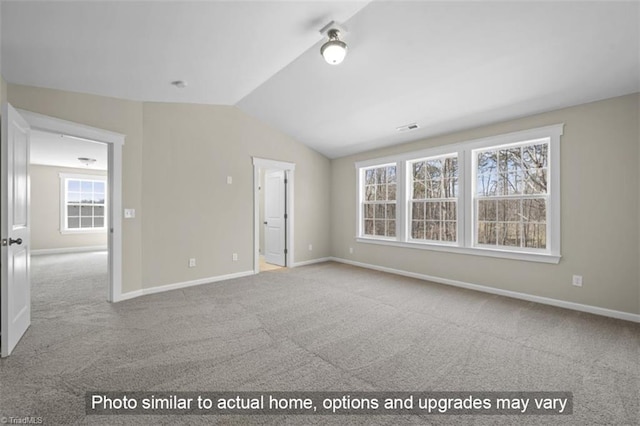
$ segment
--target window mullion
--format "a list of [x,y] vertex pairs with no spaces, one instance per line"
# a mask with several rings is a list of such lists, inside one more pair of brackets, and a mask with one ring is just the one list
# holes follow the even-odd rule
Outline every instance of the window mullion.
[[407,230],[409,221],[408,216],[409,212],[407,204],[408,199],[407,197],[409,173],[407,172],[406,161],[400,161],[396,163],[397,170],[396,181],[397,186],[396,197],[396,236],[399,241],[407,241]]
[[364,206],[365,184],[364,169],[360,168],[355,169],[357,173],[356,186],[357,184],[356,192],[357,196],[356,205],[357,217],[356,222],[356,235],[360,236],[364,235]]
[[462,245],[468,247],[472,247],[476,238],[474,224],[476,212],[476,203],[475,195],[476,189],[473,181],[474,171],[477,167],[476,160],[472,155],[470,148],[459,152],[460,159],[459,172],[459,179],[461,183],[459,198],[459,202],[461,203],[460,210],[463,214],[463,219],[458,227],[463,229],[462,237],[460,240]]

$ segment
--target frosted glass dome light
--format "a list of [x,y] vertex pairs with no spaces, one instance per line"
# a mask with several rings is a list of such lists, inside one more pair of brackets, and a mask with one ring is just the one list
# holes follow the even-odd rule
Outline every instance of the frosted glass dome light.
[[347,49],[347,44],[339,39],[339,31],[335,29],[332,29],[327,32],[329,40],[321,46],[321,54],[324,58],[326,62],[332,65],[336,65],[341,63],[344,59],[346,55]]

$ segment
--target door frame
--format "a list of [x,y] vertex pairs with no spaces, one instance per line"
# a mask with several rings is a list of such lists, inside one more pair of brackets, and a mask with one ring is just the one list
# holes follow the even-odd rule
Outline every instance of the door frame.
[[260,184],[260,170],[283,170],[285,173],[285,180],[287,181],[285,195],[286,199],[285,216],[286,214],[285,227],[286,243],[285,264],[288,268],[294,264],[294,185],[295,163],[252,157],[254,170],[254,274],[259,274],[260,270],[259,262],[260,236]]
[[125,141],[126,135],[48,116],[20,109],[16,109],[33,129],[99,142],[106,144],[108,149],[108,187],[109,199],[107,204],[108,218],[108,267],[109,282],[106,301],[115,302],[122,300],[122,214],[122,155],[122,148]]

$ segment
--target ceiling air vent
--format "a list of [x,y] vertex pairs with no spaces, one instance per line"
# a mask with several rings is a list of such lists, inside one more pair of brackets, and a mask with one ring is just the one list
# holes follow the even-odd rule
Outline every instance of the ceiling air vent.
[[404,125],[396,128],[397,131],[402,132],[411,131],[419,128],[420,127],[416,124],[418,123],[409,123],[411,124]]

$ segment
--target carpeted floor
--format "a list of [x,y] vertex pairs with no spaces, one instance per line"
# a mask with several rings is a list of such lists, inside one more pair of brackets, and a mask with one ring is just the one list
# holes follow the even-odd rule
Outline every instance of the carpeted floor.
[[[12,356],[0,361],[0,417],[41,416],[44,424],[362,424],[499,424],[610,424],[631,425],[640,423],[640,325],[416,280],[334,263],[268,272],[259,275],[147,296],[115,304],[106,304],[106,253],[71,254],[33,257],[32,325]],[[365,416],[209,416],[85,415],[84,396],[87,391],[346,391],[573,391],[573,414],[569,416],[461,416],[439,415]]]

